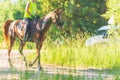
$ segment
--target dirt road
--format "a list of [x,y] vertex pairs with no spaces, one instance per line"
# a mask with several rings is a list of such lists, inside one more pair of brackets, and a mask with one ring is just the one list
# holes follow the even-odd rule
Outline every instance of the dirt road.
[[[26,80],[39,80],[40,74],[42,74],[41,72],[37,71],[37,70],[36,66],[35,66],[31,68],[29,68],[26,70],[24,63],[24,62],[21,58],[21,56],[18,51],[19,50],[12,50],[11,55],[12,62],[14,67],[11,68],[9,65],[7,54],[7,50],[0,50],[0,80],[24,80],[24,78],[29,78]],[[107,73],[110,71],[108,70],[88,68],[86,69],[79,68],[73,69],[75,68],[70,68],[61,66],[47,65],[43,65],[43,70],[45,75],[51,76],[52,74],[52,76],[57,74],[66,76],[70,75],[78,77],[84,77],[84,79],[88,80],[88,79],[92,80],[90,79],[97,79],[99,77],[103,80],[114,80],[112,79],[116,76],[112,76],[114,75]],[[24,54],[27,55],[32,53],[34,51],[30,50],[24,50]],[[77,80],[76,78],[75,80]]]

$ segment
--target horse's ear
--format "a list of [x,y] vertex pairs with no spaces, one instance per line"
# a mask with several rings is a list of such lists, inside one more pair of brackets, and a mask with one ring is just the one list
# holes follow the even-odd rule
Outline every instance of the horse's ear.
[[63,9],[57,8],[59,9],[55,9],[54,12],[55,13],[60,13],[64,11],[64,9]]
[[60,13],[64,11],[64,9],[60,8],[62,9],[58,9],[58,13]]

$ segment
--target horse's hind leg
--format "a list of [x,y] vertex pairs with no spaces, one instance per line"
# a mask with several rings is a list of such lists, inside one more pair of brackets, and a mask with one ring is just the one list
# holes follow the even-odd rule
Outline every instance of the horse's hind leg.
[[10,36],[10,41],[8,51],[8,61],[10,66],[12,67],[13,66],[11,62],[10,56],[11,50],[15,40],[15,38],[11,37]]
[[21,39],[20,42],[19,51],[20,53],[23,57],[24,62],[25,61],[26,68],[27,67],[27,63],[26,58],[23,53],[23,48],[25,45],[25,41],[24,43]]

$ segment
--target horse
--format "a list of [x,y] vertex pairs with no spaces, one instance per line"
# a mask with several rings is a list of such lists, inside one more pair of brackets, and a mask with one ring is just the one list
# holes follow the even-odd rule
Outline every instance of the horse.
[[[48,31],[52,23],[55,24],[56,24],[57,27],[61,29],[63,25],[63,22],[61,18],[62,17],[61,13],[65,10],[61,9],[56,9],[54,10],[49,13],[42,19],[39,18],[38,20],[34,20],[33,24],[32,25],[32,41],[29,41],[35,43],[36,45],[36,52],[37,54],[35,58],[32,63],[29,64],[30,67],[33,66],[33,65],[38,59],[38,70],[41,70],[42,68],[40,60],[40,51],[42,47],[44,41],[45,41],[47,34]],[[26,58],[23,53],[23,47],[24,47],[26,42],[30,42],[28,41],[24,41],[23,39],[25,32],[25,28],[24,24],[23,26],[19,25],[21,24],[21,21],[23,25],[23,20],[7,20],[4,22],[3,29],[4,43],[9,45],[8,48],[8,58],[9,62],[11,62],[10,55],[11,50],[14,43],[16,39],[17,38],[18,38],[20,42],[19,51],[21,55],[22,55],[25,62],[26,66],[28,66],[26,59]]]

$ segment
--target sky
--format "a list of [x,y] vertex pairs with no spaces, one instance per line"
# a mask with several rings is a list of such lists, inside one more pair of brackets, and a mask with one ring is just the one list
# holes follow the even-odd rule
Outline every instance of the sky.
[[[11,2],[17,2],[19,0],[11,0]],[[0,0],[0,2],[6,1],[4,0]]]
[[19,0],[11,0],[11,2],[17,2]]
[[0,2],[3,2],[5,0],[0,0]]

